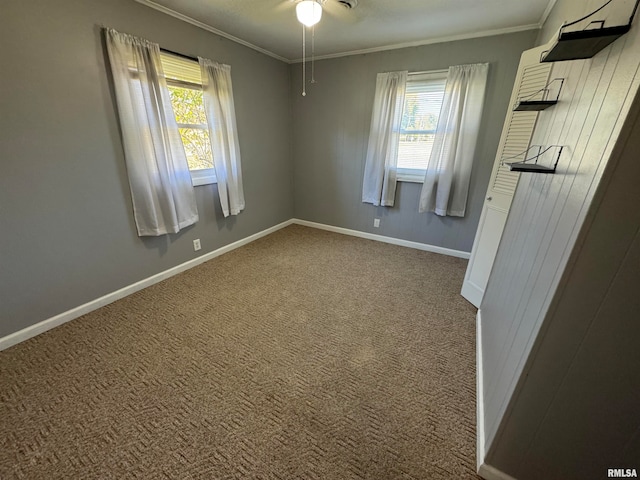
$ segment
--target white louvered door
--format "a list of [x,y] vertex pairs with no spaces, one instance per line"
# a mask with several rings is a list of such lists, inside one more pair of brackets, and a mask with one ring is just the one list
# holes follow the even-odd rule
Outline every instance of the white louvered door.
[[[548,82],[552,63],[539,63],[540,54],[546,47],[539,47],[524,52],[521,58],[490,180],[463,285],[461,294],[476,307],[480,306],[506,221],[510,206],[515,192],[519,177],[518,173],[510,172],[508,166],[502,164],[503,160],[509,158],[509,162],[523,160],[523,154],[529,146],[538,116],[538,112],[513,112],[513,108],[519,99],[525,98],[543,89]],[[541,99],[541,93],[530,99]]]

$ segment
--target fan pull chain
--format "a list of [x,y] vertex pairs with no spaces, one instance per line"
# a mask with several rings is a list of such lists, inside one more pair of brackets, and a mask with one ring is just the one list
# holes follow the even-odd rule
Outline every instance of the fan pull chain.
[[311,84],[315,84],[316,83],[315,78],[315,25],[313,25],[312,28],[312,55],[311,64],[312,62],[311,69]]
[[303,39],[302,46],[303,50],[302,73],[303,82],[303,86],[302,97],[306,96],[306,70],[305,66],[306,56],[306,34],[305,27],[306,26],[302,25]]

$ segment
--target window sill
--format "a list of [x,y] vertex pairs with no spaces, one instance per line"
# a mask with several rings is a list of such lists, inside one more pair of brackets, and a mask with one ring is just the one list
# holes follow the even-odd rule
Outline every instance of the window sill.
[[217,182],[215,171],[212,167],[211,169],[191,170],[192,184],[194,187],[218,183]]
[[399,182],[416,183],[424,183],[424,176],[412,176],[400,175],[395,179]]
[[426,174],[426,170],[408,169],[398,169],[396,175],[396,180],[400,182],[420,183],[424,183],[424,179]]

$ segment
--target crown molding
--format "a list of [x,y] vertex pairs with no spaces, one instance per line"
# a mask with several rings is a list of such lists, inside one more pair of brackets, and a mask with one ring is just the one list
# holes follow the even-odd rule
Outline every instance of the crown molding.
[[540,28],[542,28],[542,27],[547,20],[550,14],[550,13],[557,2],[557,0],[549,0],[549,2],[539,22]]
[[[513,33],[530,30],[536,30],[541,28],[557,0],[550,0],[539,23],[483,31],[457,35],[438,37],[417,41],[387,45],[363,49],[316,56],[314,60],[321,60],[373,53],[385,51],[433,44]],[[151,8],[195,26],[247,47],[288,64],[302,63],[302,58],[289,59],[211,26],[186,15],[158,4],[151,0],[134,0],[138,3]]]
[[[315,60],[320,60],[336,58],[348,56],[365,54],[398,49],[462,40],[514,33],[531,30],[537,30],[541,28],[541,24],[530,24],[520,26],[504,28],[464,34],[440,37],[418,41],[402,43],[357,50],[325,55],[315,56]],[[290,63],[301,63],[303,59],[298,59],[290,60]]]
[[190,24],[225,38],[234,42],[252,49],[271,57],[286,63],[291,63],[290,60],[258,46],[213,27],[181,13],[158,4],[150,0],[135,0],[136,2],[166,14]]

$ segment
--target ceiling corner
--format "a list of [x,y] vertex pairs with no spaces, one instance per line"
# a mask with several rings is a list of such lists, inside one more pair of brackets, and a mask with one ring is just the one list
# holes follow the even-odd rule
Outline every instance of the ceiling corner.
[[178,19],[195,26],[252,49],[288,64],[292,63],[291,59],[288,59],[279,55],[221,30],[176,11],[161,5],[151,0],[134,0],[138,3]]
[[543,13],[542,17],[541,17],[539,22],[540,28],[542,28],[547,19],[550,14],[551,11],[557,2],[557,0],[549,0],[549,2],[546,8]]

